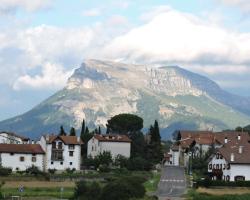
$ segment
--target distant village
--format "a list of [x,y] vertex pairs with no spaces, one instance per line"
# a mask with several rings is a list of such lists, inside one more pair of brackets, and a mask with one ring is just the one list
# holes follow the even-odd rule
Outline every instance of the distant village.
[[[210,151],[212,152],[208,159],[207,171],[209,176],[212,180],[223,180],[227,181],[250,180],[250,137],[247,132],[227,131],[223,132],[201,131],[186,131],[182,130],[176,132],[174,141],[168,153],[165,153],[162,163],[163,165],[182,166],[186,167],[191,173],[192,167],[191,159],[203,156]],[[0,132],[0,166],[11,168],[13,172],[25,170],[29,167],[34,166],[43,171],[47,171],[51,169],[55,169],[59,171],[70,169],[81,170],[82,155],[81,151],[83,143],[80,137],[76,136],[60,135],[43,135],[38,141],[34,141],[20,135],[10,132]],[[87,155],[93,157],[103,152],[110,152],[113,158],[119,155],[129,158],[131,151],[131,140],[127,135],[115,134],[94,134],[87,144]]]

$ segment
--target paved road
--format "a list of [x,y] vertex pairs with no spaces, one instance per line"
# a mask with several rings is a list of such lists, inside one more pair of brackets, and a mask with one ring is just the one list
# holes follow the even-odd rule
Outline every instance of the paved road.
[[185,193],[186,187],[186,181],[184,173],[184,169],[183,167],[171,166],[167,166],[163,168],[161,177],[160,182],[158,187],[157,196],[161,199],[178,199]]

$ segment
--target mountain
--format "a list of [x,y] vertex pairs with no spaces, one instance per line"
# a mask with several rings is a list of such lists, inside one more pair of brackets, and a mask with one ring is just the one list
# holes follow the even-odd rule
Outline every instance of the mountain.
[[162,130],[162,137],[167,138],[174,130],[179,128],[186,129],[211,129],[218,130],[232,128],[241,125],[243,126],[250,123],[250,100],[246,98],[234,95],[222,90],[216,83],[203,76],[188,71],[176,66],[166,66],[158,67],[150,65],[137,65],[106,61],[94,60],[86,60],[73,74],[68,80],[67,85],[61,90],[28,112],[22,115],[0,122],[0,130],[9,130],[18,132],[33,138],[37,138],[42,134],[49,132],[58,132],[60,125],[64,125],[67,131],[71,125],[79,130],[83,117],[90,128],[100,124],[104,129],[107,119],[115,115],[122,113],[134,113],[140,116],[144,119],[144,126],[146,130],[157,118]]

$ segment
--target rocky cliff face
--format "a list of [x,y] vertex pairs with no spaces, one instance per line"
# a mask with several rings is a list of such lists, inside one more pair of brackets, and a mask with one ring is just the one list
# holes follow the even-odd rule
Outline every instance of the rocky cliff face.
[[[80,129],[82,118],[86,119],[87,124],[92,128],[97,125],[105,127],[107,119],[117,114],[124,113],[134,113],[143,117],[146,129],[157,118],[163,131],[163,137],[166,137],[176,128],[206,129],[211,128],[215,129],[234,128],[235,126],[249,124],[250,118],[247,114],[243,114],[239,101],[243,101],[249,105],[248,100],[241,97],[234,96],[220,89],[218,85],[205,77],[195,74],[175,66],[158,67],[147,65],[133,65],[120,63],[95,60],[88,60],[81,65],[69,79],[65,88],[55,94],[27,113],[12,119],[0,122],[0,129],[14,129],[19,132],[22,132],[29,136],[33,133],[37,133],[33,137],[38,137],[41,133],[54,131],[58,130],[59,125],[63,124],[66,127],[73,126]],[[233,104],[232,102],[236,102],[238,106]]]

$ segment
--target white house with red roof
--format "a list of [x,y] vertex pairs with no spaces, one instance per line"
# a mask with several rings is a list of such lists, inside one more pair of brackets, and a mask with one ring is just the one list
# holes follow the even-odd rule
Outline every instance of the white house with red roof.
[[212,155],[208,164],[208,171],[212,179],[215,180],[236,181],[239,180],[250,180],[250,149],[249,138],[247,139],[248,136],[243,134],[233,135],[228,135],[224,139],[224,143],[222,147],[217,149],[215,153]]
[[47,136],[42,136],[39,142],[39,143],[44,151],[46,152],[45,157],[45,170],[51,169],[62,170],[66,170],[67,168],[72,169],[80,170],[81,160],[81,146],[83,143],[80,138],[81,137],[73,136],[63,136],[49,135],[45,135]]
[[44,160],[45,152],[41,147],[39,144],[0,144],[0,164],[1,166],[10,168],[14,171],[23,171],[32,166],[37,166],[40,170],[44,170],[45,165]]
[[131,149],[131,140],[128,136],[124,135],[113,134],[101,135],[96,134],[88,141],[87,154],[89,156],[95,157],[99,154],[105,151],[109,151],[114,159],[117,155],[121,155],[124,156],[128,158],[130,157]]

